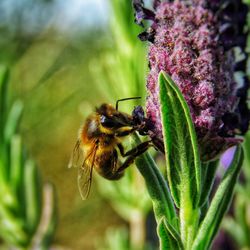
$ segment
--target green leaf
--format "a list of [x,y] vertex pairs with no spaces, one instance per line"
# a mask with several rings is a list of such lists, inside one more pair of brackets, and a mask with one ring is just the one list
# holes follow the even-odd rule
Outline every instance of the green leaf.
[[248,131],[245,136],[243,145],[245,158],[244,159],[244,165],[247,167],[243,167],[243,169],[244,175],[247,180],[250,180],[250,152],[249,147],[250,149],[250,131]]
[[0,140],[4,139],[3,138],[3,134],[5,123],[6,114],[7,110],[7,88],[8,84],[9,72],[6,67],[0,66]]
[[230,204],[233,195],[233,191],[240,171],[243,159],[243,151],[241,147],[242,146],[238,146],[236,151],[232,162],[225,174],[216,192],[209,208],[206,215],[199,228],[197,235],[193,244],[193,250],[209,249],[210,246],[219,228],[220,223]]
[[34,233],[39,221],[41,212],[41,183],[36,165],[35,164],[32,160],[27,160],[25,164],[24,171],[24,185],[25,199],[26,225],[28,230],[30,234]]
[[18,127],[22,112],[23,108],[23,105],[21,101],[16,101],[12,106],[7,118],[7,119],[4,131],[4,138],[7,143],[10,141],[11,136],[13,136],[16,131],[17,127]]
[[202,168],[201,166],[202,172],[202,190],[200,200],[200,205],[198,206],[202,207],[209,199],[209,198],[216,175],[216,171],[218,166],[218,161],[213,161],[206,163],[202,164]]
[[189,108],[182,94],[177,86],[167,74],[161,72],[159,76],[160,97],[163,132],[167,169],[167,176],[171,192],[177,206],[180,207],[181,192],[192,202],[193,207],[197,207],[199,199],[201,187],[200,166],[200,158],[195,129],[191,117]]
[[[150,196],[153,204],[154,212],[157,223],[159,223],[162,217],[165,216],[170,224],[176,229],[178,228],[177,221],[177,217],[172,199],[171,198],[167,183],[162,175],[159,170],[154,161],[148,152],[147,152],[140,156],[136,158],[136,165],[138,169],[144,178]],[[137,143],[140,143],[139,137],[135,137]]]
[[182,244],[180,236],[178,232],[167,222],[166,218],[162,217],[160,221],[158,227],[158,233],[160,240],[160,249],[163,250],[168,250],[166,249],[175,250],[183,250],[184,248]]
[[[21,218],[8,207],[6,206],[1,202],[0,203],[0,234],[3,239],[11,245],[27,245],[29,238],[24,229],[24,224]],[[13,237],[8,238],[10,237],[4,238],[8,235],[13,235]]]
[[16,135],[11,137],[11,148],[10,152],[11,156],[10,160],[11,159],[10,163],[11,163],[9,171],[9,180],[11,184],[11,189],[15,195],[18,195],[18,192],[20,192],[21,184],[22,184],[23,172],[23,152],[21,139],[20,135]]

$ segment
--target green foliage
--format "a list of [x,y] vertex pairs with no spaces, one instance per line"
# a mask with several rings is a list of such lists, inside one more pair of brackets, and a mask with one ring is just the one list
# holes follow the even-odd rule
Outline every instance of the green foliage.
[[[53,235],[55,222],[55,204],[52,203],[46,204],[47,199],[53,199],[55,192],[43,192],[42,188],[41,179],[39,175],[38,170],[34,162],[28,157],[23,148],[21,137],[17,132],[17,130],[22,112],[22,103],[19,101],[14,102],[10,108],[7,96],[8,92],[8,70],[4,68],[0,68],[0,93],[1,97],[0,102],[0,124],[1,128],[0,137],[0,221],[0,235],[5,244],[11,247],[15,247],[19,249],[26,248],[33,246],[37,238],[42,239],[46,234]],[[49,227],[51,231],[45,230],[42,234],[38,236],[37,231],[41,223],[45,224],[43,228]],[[41,249],[47,249],[50,242],[41,241],[41,244],[35,245]],[[51,206],[51,213],[46,212],[46,217],[44,219],[44,211],[47,205]],[[42,196],[42,195],[44,195],[44,202]],[[46,218],[50,218],[45,222]]]
[[[123,250],[139,250],[135,248],[131,248],[130,243],[129,234],[128,230],[124,227],[117,227],[115,228],[109,228],[106,232],[105,236],[105,240],[103,243],[103,240],[98,242],[97,245],[97,249],[102,250],[118,250],[116,249]],[[152,250],[154,249],[150,246],[148,245],[142,250]]]
[[170,249],[178,249],[182,250],[184,249],[179,233],[169,224],[167,220],[163,217],[160,222],[158,228],[158,233],[160,240],[160,248],[161,250]]
[[250,249],[250,237],[249,239],[250,231],[250,213],[249,215],[250,207],[250,199],[249,195],[250,191],[250,154],[249,150],[250,142],[250,133],[248,133],[245,138],[244,147],[245,158],[243,164],[243,172],[245,181],[237,184],[235,198],[233,204],[234,212],[233,216],[227,215],[222,223],[222,227],[231,237],[235,242],[237,246],[237,249]]
[[[153,204],[154,211],[155,217],[159,224],[163,217],[166,217],[168,221],[173,227],[177,228],[177,216],[174,208],[174,204],[171,198],[170,193],[168,189],[167,183],[160,172],[153,159],[148,152],[140,156],[136,160],[136,164],[138,169],[144,178],[149,194]],[[136,140],[138,144],[139,142],[138,137]]]
[[201,207],[206,204],[209,200],[210,195],[214,181],[216,176],[216,172],[218,164],[218,162],[216,159],[215,161],[207,162],[202,164],[201,169],[202,175],[201,173],[202,179],[202,186],[201,191],[200,204],[199,204]]
[[130,250],[129,243],[129,237],[127,229],[122,227],[123,228],[110,228],[106,231],[105,238],[105,242],[103,242],[103,240],[97,244],[97,248],[100,250],[117,250],[115,249],[124,250]]
[[[219,228],[221,221],[231,202],[234,190],[242,164],[243,156],[242,147],[238,145],[233,161],[225,173],[213,197],[210,197],[210,193],[213,186],[217,167],[217,162],[201,163],[200,156],[198,150],[196,135],[187,104],[179,89],[167,74],[160,73],[159,80],[162,123],[165,147],[168,182],[171,192],[168,191],[168,186],[163,177],[147,153],[140,157],[138,157],[137,166],[144,178],[154,207],[154,211],[158,226],[158,232],[161,249],[175,249],[198,250],[209,249],[214,238]],[[175,211],[175,207],[178,207],[178,211]]]
[[194,236],[195,226],[197,222],[196,214],[199,201],[201,181],[200,172],[200,166],[201,166],[196,136],[189,109],[187,104],[179,89],[167,74],[160,73],[159,78],[160,93],[161,113],[163,128],[163,133],[166,156],[167,173],[169,186],[176,205],[180,210],[180,231],[182,239],[185,243],[190,245],[190,242]]
[[[167,74],[160,73],[159,77],[160,95],[161,109],[162,123],[166,125],[163,128],[163,132],[166,157],[168,180],[173,197],[177,206],[180,207],[180,204],[182,197],[186,196],[191,197],[191,200],[186,202],[190,202],[190,205],[196,207],[199,200],[200,190],[200,160],[197,140],[189,109],[187,104],[179,89]],[[183,196],[182,196],[181,192],[183,192]]]
[[250,4],[250,1],[248,0],[244,0],[243,2],[247,4]]
[[232,197],[234,188],[242,165],[243,157],[243,152],[241,147],[239,146],[236,151],[233,160],[228,169],[224,175],[221,181],[220,185],[219,185],[210,205],[205,217],[202,222],[200,226],[196,237],[193,245],[193,249],[208,249],[210,246],[219,228],[221,221],[231,202]]

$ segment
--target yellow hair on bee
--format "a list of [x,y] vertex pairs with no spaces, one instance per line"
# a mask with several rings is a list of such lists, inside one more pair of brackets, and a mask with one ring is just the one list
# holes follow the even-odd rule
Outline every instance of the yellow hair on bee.
[[108,135],[114,134],[114,133],[113,129],[106,128],[101,125],[99,127],[100,132],[104,134],[110,134]]

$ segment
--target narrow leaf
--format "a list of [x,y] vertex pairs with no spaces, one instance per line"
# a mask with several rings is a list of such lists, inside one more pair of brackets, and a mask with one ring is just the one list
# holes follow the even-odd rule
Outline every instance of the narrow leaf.
[[[156,221],[159,223],[162,217],[165,216],[170,224],[175,228],[177,228],[177,223],[176,219],[177,217],[172,199],[171,198],[167,183],[157,167],[154,161],[150,155],[147,152],[140,156],[136,160],[136,165],[138,169],[144,178],[150,196],[152,200]],[[137,136],[136,138],[137,143],[140,142]]]
[[9,76],[9,72],[6,67],[1,66],[0,69],[0,133],[2,133],[5,122],[5,117],[7,110],[7,89]]
[[25,165],[24,174],[24,180],[25,196],[26,218],[26,224],[28,229],[30,233],[33,233],[36,228],[40,218],[41,210],[41,197],[40,182],[37,169],[34,162],[32,160],[28,160]]
[[[0,233],[1,237],[11,245],[15,244],[18,245],[27,245],[29,238],[24,229],[24,224],[21,218],[18,217],[16,213],[14,213],[7,207],[4,204],[0,203]],[[6,238],[4,237],[8,234],[12,235],[14,231],[16,233],[10,238]],[[9,240],[14,240],[12,241],[14,242],[10,241]]]
[[202,165],[202,190],[200,200],[200,204],[199,206],[201,207],[208,201],[216,175],[217,165],[218,167],[218,161],[214,161],[203,164]]
[[160,221],[159,223],[157,232],[160,239],[160,249],[163,250],[169,249],[172,250],[184,250],[180,236],[176,230],[167,222],[166,218],[163,217]]
[[18,135],[14,135],[16,136],[12,136],[11,141],[11,152],[10,150],[11,158],[10,163],[11,163],[9,171],[9,180],[11,184],[11,188],[16,196],[20,190],[21,185],[23,176],[23,163],[22,150],[22,146],[21,137]]
[[209,208],[205,217],[199,228],[197,235],[193,244],[193,250],[208,249],[212,242],[219,228],[220,223],[230,204],[233,195],[233,191],[240,171],[243,159],[243,151],[241,147],[242,146],[238,146],[236,151],[232,162],[225,174],[217,190]]
[[171,243],[175,245],[179,247],[177,248],[173,248],[176,249],[184,250],[184,246],[183,246],[181,238],[178,232],[167,222],[166,218],[163,218],[164,226],[169,235],[169,237],[173,243]]
[[[185,192],[185,196],[190,199],[194,207],[197,206],[200,194],[201,185],[200,176],[200,159],[195,129],[191,117],[189,108],[182,94],[177,86],[167,74],[161,72],[159,76],[160,97],[163,132],[167,166],[167,173],[169,185],[176,204],[179,208],[180,204],[180,191]],[[183,185],[183,184],[185,184],[185,189]]]
[[4,138],[7,143],[10,141],[11,136],[13,136],[16,131],[17,127],[18,127],[20,118],[22,113],[23,107],[23,105],[21,101],[16,101],[11,108],[11,109],[8,115],[4,131]]
[[243,170],[244,174],[249,181],[250,179],[250,167],[247,166],[250,166],[250,149],[249,151],[250,147],[250,131],[249,129],[248,134],[247,132],[244,139],[244,144],[243,144],[245,159],[244,158],[244,162],[245,160],[244,165],[246,165],[246,167],[243,167]]
[[173,237],[168,231],[164,224],[163,219],[159,224],[157,230],[158,235],[160,240],[160,250],[174,250],[179,249],[176,241]]

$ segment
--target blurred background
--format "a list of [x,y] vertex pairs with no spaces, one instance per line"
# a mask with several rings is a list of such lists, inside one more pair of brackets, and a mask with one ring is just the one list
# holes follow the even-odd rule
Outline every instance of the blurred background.
[[[110,249],[110,245],[115,244],[109,235],[116,235],[118,243],[123,245],[112,249],[131,249],[128,242],[128,227],[130,223],[139,224],[139,235],[135,240],[135,248],[143,247],[145,238],[144,226],[146,214],[150,211],[150,203],[142,181],[138,174],[133,171],[124,178],[124,190],[116,190],[120,187],[101,180],[94,180],[88,201],[82,201],[79,194],[77,184],[77,169],[68,169],[68,164],[79,130],[85,119],[97,106],[105,102],[115,103],[117,99],[126,97],[139,96],[144,97],[144,93],[146,52],[145,47],[137,38],[140,28],[133,24],[133,19],[132,7],[130,1],[88,0],[74,0],[70,1],[56,0],[0,0],[0,65],[8,70],[7,90],[3,95],[8,95],[7,102],[10,107],[19,99],[23,105],[16,131],[21,135],[24,150],[35,162],[43,182],[51,182],[55,188],[56,210],[56,229],[51,232],[52,239],[51,246],[64,249]],[[134,105],[141,103],[137,101],[120,106],[123,111],[131,112]],[[123,191],[123,205],[129,207],[123,212],[119,210],[122,203],[113,204]],[[132,183],[142,188],[134,198]],[[10,239],[9,243],[14,244]]]
[[[27,235],[27,241],[12,240],[8,235],[16,231],[0,232],[3,250],[13,246],[17,249],[28,249],[31,241],[37,230],[43,220],[53,220],[53,225],[44,233],[47,240],[45,246],[32,249],[85,249],[126,250],[158,249],[157,237],[155,233],[155,224],[151,210],[151,204],[142,180],[138,173],[131,168],[120,182],[111,183],[95,176],[88,201],[81,200],[77,185],[77,169],[68,169],[68,164],[80,126],[95,107],[105,102],[114,104],[117,99],[141,95],[142,101],[132,101],[121,105],[119,109],[130,113],[134,105],[143,104],[145,93],[144,88],[147,70],[146,55],[146,46],[136,38],[141,29],[135,25],[131,4],[129,0],[73,0],[69,1],[59,0],[0,0],[0,62],[4,89],[1,98],[5,99],[6,115],[16,113],[15,128],[6,140],[3,146],[10,155],[8,174],[11,170],[13,161],[17,161],[14,152],[17,133],[22,140],[20,152],[23,156],[22,163],[31,158],[39,177],[36,178],[40,184],[28,185],[25,189],[32,189],[33,185],[40,191],[47,182],[53,185],[55,191],[51,191],[48,204],[54,207],[49,217],[46,212],[46,191],[44,199],[42,191],[38,196],[34,195],[32,199],[41,198],[41,209],[38,204],[37,217],[32,215],[35,221],[32,233],[26,230],[25,222],[27,218],[29,205],[20,194],[10,189],[11,196],[18,203],[25,203],[18,216],[13,212],[10,220],[1,224],[7,226],[11,221],[15,224],[16,217],[24,221],[20,227]],[[1,221],[10,204],[6,201],[6,206],[0,212]],[[11,183],[11,178],[8,177],[6,183]],[[9,123],[6,117],[6,128]]]

